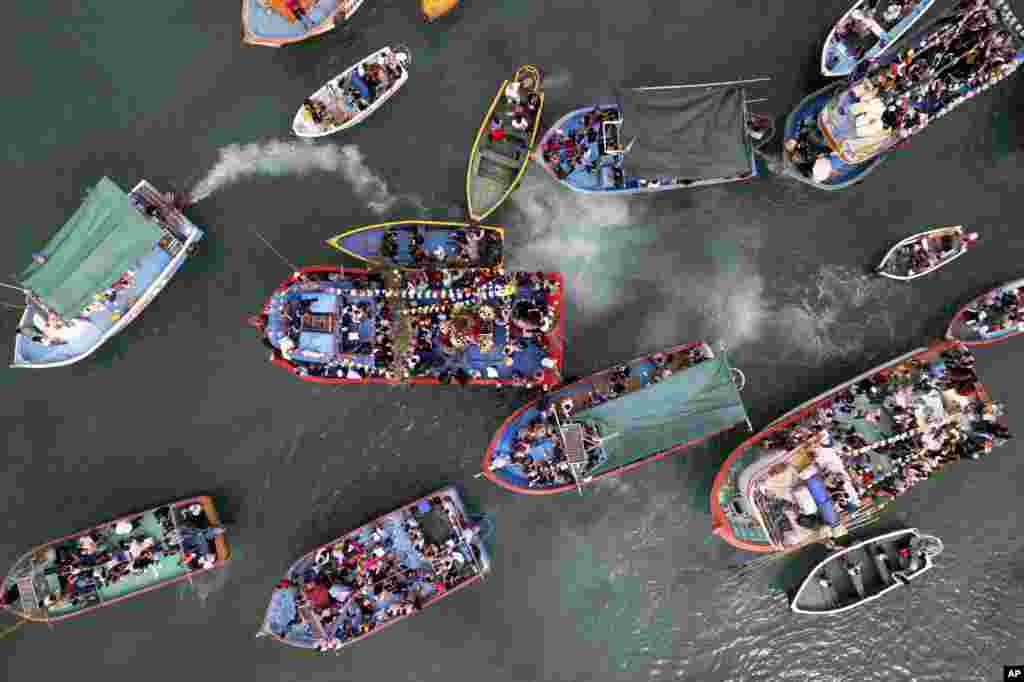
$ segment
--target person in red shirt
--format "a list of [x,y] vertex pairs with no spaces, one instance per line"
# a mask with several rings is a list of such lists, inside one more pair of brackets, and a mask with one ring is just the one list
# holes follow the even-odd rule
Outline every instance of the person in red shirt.
[[505,138],[505,132],[500,121],[497,116],[492,116],[490,124],[489,137],[492,142],[496,142]]

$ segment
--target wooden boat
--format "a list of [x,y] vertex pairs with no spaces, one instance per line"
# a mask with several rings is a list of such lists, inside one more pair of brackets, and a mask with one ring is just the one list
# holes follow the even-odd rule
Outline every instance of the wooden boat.
[[81,206],[17,279],[26,297],[26,306],[19,323],[19,332],[15,338],[12,367],[37,369],[67,366],[87,358],[139,316],[195,252],[205,233],[185,217],[171,200],[143,179],[127,194],[108,178],[102,178],[86,197]]
[[421,15],[426,23],[431,23],[453,11],[459,4],[459,0],[420,0]]
[[512,492],[534,495],[544,495],[576,490],[600,478],[616,475],[679,452],[742,423],[749,423],[740,395],[745,379],[739,369],[729,367],[724,357],[716,357],[708,345],[701,341],[680,345],[659,353],[644,356],[622,366],[604,370],[535,399],[512,414],[493,437],[480,463],[484,477]]
[[[337,77],[331,79],[309,97],[298,110],[293,119],[293,131],[298,137],[311,138],[323,137],[356,126],[370,116],[394,95],[409,78],[408,66],[411,62],[411,54],[408,48],[396,45],[382,48],[347,69]],[[359,71],[377,71],[378,79],[375,86],[370,86],[365,75]],[[386,84],[379,79],[387,80]]]
[[[467,208],[470,221],[481,222],[501,205],[516,188],[525,172],[539,129],[544,100],[541,74],[537,66],[523,65],[518,68],[511,80],[504,81],[499,88],[482,122],[471,151],[466,178]],[[519,129],[513,125],[518,120],[526,120],[525,128]]]
[[377,224],[350,230],[327,240],[327,244],[353,257],[366,262],[375,267],[426,268],[459,268],[470,267],[501,268],[503,260],[502,256],[504,228],[478,225],[479,232],[470,232],[471,223],[427,220],[407,220]]
[[862,541],[833,553],[816,565],[804,580],[791,600],[791,610],[796,613],[811,615],[833,615],[846,612],[881,598],[885,595],[909,584],[934,567],[934,557],[942,552],[942,542],[934,536],[923,536],[915,529],[905,529],[888,533]]
[[564,352],[563,289],[561,273],[506,272],[493,269],[440,270],[373,270],[313,265],[290,275],[270,296],[259,314],[248,321],[259,330],[263,343],[271,349],[270,363],[289,370],[302,380],[328,384],[471,384],[551,387],[560,383]]
[[568,112],[544,133],[533,157],[548,174],[564,186],[576,192],[629,194],[657,192],[749,180],[760,174],[753,151],[769,142],[774,132],[774,124],[769,117],[749,114],[744,85],[769,79],[762,78],[725,83],[619,88],[616,98]]
[[77,533],[65,536],[36,547],[17,560],[3,582],[2,607],[19,618],[35,622],[54,623],[91,612],[218,568],[226,562],[230,554],[213,501],[206,495],[178,501],[140,513],[128,515]]
[[904,281],[913,280],[935,271],[960,257],[978,237],[977,233],[964,235],[962,226],[950,226],[930,230],[913,235],[902,240],[888,251],[876,269],[876,273],[889,278]]
[[927,11],[935,0],[912,0],[904,4],[883,4],[875,0],[858,0],[843,16],[831,30],[824,44],[821,63],[822,74],[827,77],[837,77],[849,75],[863,61],[876,59],[886,50],[898,41]]
[[242,0],[242,20],[243,42],[254,45],[277,47],[301,41],[334,30],[339,20],[347,22],[363,4],[365,0],[298,0],[297,5],[300,9],[298,14],[289,0]]
[[274,591],[258,636],[268,636],[284,644],[305,649],[336,650],[366,638],[483,579],[490,571],[490,558],[477,527],[469,521],[463,501],[454,487],[446,487],[405,505],[327,543],[294,561]]
[[[970,369],[970,351],[957,341],[948,341],[902,355],[806,402],[776,420],[736,448],[724,462],[714,480],[710,501],[713,533],[738,548],[761,553],[790,551],[803,546],[846,536],[848,528],[871,522],[890,499],[904,495],[919,479],[919,470],[933,464],[923,459],[928,447],[938,446],[943,463],[980,456],[1009,439],[996,419],[1001,412]],[[907,403],[910,407],[897,410],[890,406]]]
[[[849,187],[861,181],[883,163],[887,156],[879,155],[859,164],[849,164],[842,160],[829,145],[829,139],[822,134],[818,122],[819,115],[823,108],[844,86],[844,82],[835,82],[805,97],[787,117],[784,128],[782,163],[783,173],[805,184],[828,191],[838,191]],[[826,155],[833,168],[828,177],[820,180],[815,178],[812,171],[813,160],[820,154]],[[807,149],[798,151],[790,148],[791,141],[802,139]]]
[[1020,296],[1024,293],[1024,277],[1007,283],[985,293],[959,308],[951,321],[946,333],[946,338],[959,340],[968,347],[991,345],[1024,333],[1024,320],[1020,317],[1024,311]]

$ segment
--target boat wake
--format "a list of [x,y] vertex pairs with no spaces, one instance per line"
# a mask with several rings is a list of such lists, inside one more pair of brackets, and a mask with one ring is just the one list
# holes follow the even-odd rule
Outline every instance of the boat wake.
[[231,144],[220,149],[218,162],[191,190],[189,203],[196,203],[207,198],[214,193],[245,179],[258,176],[276,177],[293,175],[300,176],[316,172],[339,173],[351,187],[354,193],[370,210],[379,215],[387,214],[398,204],[407,203],[420,213],[426,210],[422,200],[417,194],[392,194],[386,181],[366,165],[364,153],[355,145],[318,144],[302,141],[271,140],[263,143]]

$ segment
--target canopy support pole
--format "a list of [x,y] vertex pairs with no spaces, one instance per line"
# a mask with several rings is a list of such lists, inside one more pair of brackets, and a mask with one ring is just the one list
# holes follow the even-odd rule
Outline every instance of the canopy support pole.
[[[175,505],[169,505],[169,514],[176,533],[181,540],[180,550],[183,556],[184,554],[184,537],[177,523],[176,516],[177,510]],[[191,588],[195,591],[191,570],[189,570],[187,577]]]
[[677,85],[655,86],[649,86],[633,88],[633,90],[644,91],[690,88],[711,87],[731,85],[736,85],[759,82],[770,81],[771,77],[760,77],[750,79],[720,82],[706,83],[686,85],[687,84]]

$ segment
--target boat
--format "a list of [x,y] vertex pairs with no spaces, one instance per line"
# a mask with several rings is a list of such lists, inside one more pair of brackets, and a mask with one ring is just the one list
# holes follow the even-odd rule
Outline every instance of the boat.
[[706,342],[695,341],[637,359],[625,365],[607,369],[553,391],[521,407],[506,420],[490,442],[481,462],[483,476],[500,486],[515,493],[542,495],[578,490],[598,479],[619,474],[674,454],[749,421],[739,393],[745,381],[741,371],[729,365],[724,355],[716,357]]
[[887,159],[885,155],[876,156],[861,163],[851,164],[844,162],[830,146],[818,128],[818,117],[822,109],[844,86],[844,82],[836,82],[806,96],[787,117],[784,128],[784,142],[782,156],[782,166],[783,174],[805,184],[828,191],[838,191],[858,183],[867,177]]
[[962,226],[948,226],[919,233],[903,239],[888,251],[876,269],[877,273],[888,278],[904,281],[912,280],[930,273],[959,258],[979,238],[977,233],[964,234]]
[[561,273],[502,272],[493,269],[439,270],[371,270],[312,265],[290,275],[270,296],[259,314],[250,318],[250,324],[258,329],[265,345],[271,349],[270,361],[307,381],[330,384],[434,384],[445,383],[552,387],[560,382],[564,349],[563,290]]
[[0,602],[5,610],[23,620],[50,624],[80,616],[221,567],[228,559],[230,553],[214,503],[209,496],[197,496],[122,517],[86,530],[59,538],[34,548],[19,558],[3,581]]
[[744,85],[767,78],[724,83],[619,88],[615,97],[598,104],[577,109],[563,116],[543,135],[534,156],[543,169],[565,187],[583,193],[646,193],[749,180],[759,175],[754,152],[771,138],[774,125],[768,117],[749,114]]
[[844,164],[859,164],[909,143],[909,139],[954,110],[961,104],[1015,73],[1024,59],[1024,30],[1005,0],[963,0],[903,49],[873,63],[864,75],[845,84],[821,107],[816,125],[829,146]]
[[544,101],[541,73],[536,66],[524,65],[518,68],[512,78],[502,83],[484,117],[471,150],[466,178],[467,209],[470,221],[481,222],[497,209],[517,187],[527,167],[540,125]]
[[491,570],[491,561],[477,525],[471,524],[459,492],[448,486],[394,510],[305,554],[292,564],[274,589],[258,637],[268,636],[281,643],[298,648],[331,651],[358,642],[483,579]]
[[411,62],[411,53],[406,46],[397,45],[385,47],[371,54],[326,83],[309,97],[294,115],[292,127],[295,135],[305,138],[315,138],[327,136],[358,125],[382,106],[405,84],[409,77],[408,66]]
[[803,546],[845,537],[851,527],[859,527],[876,519],[879,511],[939,467],[963,458],[977,459],[1005,443],[1011,436],[999,420],[1003,406],[993,402],[972,368],[974,360],[968,348],[955,341],[946,341],[899,356],[798,406],[737,447],[722,464],[711,489],[712,532],[738,548],[761,553],[788,552]]
[[27,300],[15,340],[11,367],[36,369],[67,366],[87,358],[139,316],[196,250],[205,233],[185,217],[168,196],[163,195],[144,179],[127,194],[106,176],[91,190],[75,213],[34,258],[17,280]]
[[846,612],[879,599],[916,579],[934,567],[934,557],[942,552],[943,544],[937,537],[920,534],[917,529],[910,528],[887,533],[859,542],[835,552],[817,564],[804,580],[791,600],[791,610],[796,613],[810,615],[834,615]]
[[421,15],[425,22],[431,23],[448,14],[454,10],[459,4],[459,0],[420,0]]
[[350,230],[327,240],[327,244],[350,256],[369,263],[372,267],[429,268],[449,269],[469,267],[500,268],[503,262],[503,250],[504,228],[489,226],[476,226],[463,222],[420,220],[404,220],[371,225]]
[[334,30],[339,20],[346,23],[363,4],[365,0],[242,0],[242,15],[243,43],[272,47],[279,47],[304,40]]
[[959,340],[969,347],[990,345],[1024,333],[1024,277],[1002,285],[974,299],[957,310],[946,332],[946,338]]
[[882,5],[878,0],[858,0],[843,16],[830,32],[824,44],[821,63],[821,73],[827,77],[849,76],[862,62],[876,59],[899,40],[928,10],[935,0],[910,0]]

